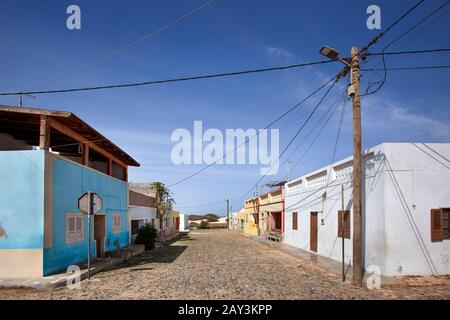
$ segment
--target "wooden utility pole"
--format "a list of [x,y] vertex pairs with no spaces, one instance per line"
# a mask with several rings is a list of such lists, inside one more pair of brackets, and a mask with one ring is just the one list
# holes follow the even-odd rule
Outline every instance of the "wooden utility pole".
[[230,229],[230,214],[229,199],[226,199],[227,207],[227,225],[229,231]]
[[359,50],[354,46],[351,50],[351,82],[353,94],[352,100],[353,104],[353,146],[354,150],[353,159],[353,240],[353,285],[362,286],[363,273],[362,264],[362,203],[361,198],[362,192],[361,188],[362,184],[362,161],[361,138],[361,107],[360,84]]
[[345,229],[344,231],[345,225],[345,211],[344,192],[344,186],[345,185],[341,184],[341,227],[342,255],[342,281],[345,282]]

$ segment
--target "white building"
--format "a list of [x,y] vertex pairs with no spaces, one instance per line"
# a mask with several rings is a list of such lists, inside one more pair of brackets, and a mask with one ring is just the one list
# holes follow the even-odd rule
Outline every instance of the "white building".
[[182,213],[179,214],[180,219],[179,230],[180,232],[184,232],[189,231],[189,215]]
[[[363,170],[363,197],[362,201],[363,223],[362,239],[363,243],[363,265],[367,268],[372,265],[378,266],[384,275],[415,275],[450,274],[450,248],[449,225],[450,199],[450,144],[394,143],[385,143],[365,151]],[[338,234],[338,212],[341,208],[341,186],[344,186],[344,210],[350,210],[349,220],[344,221],[345,249],[345,259],[347,263],[352,261],[352,243],[353,221],[351,213],[352,207],[352,157],[343,160],[292,181],[286,184],[285,207],[285,243],[341,261],[342,251],[342,239]]]
[[149,223],[154,225],[158,231],[160,230],[159,221],[157,217],[156,204],[156,199],[152,197],[147,196],[143,194],[129,190],[129,209],[131,221],[131,234],[132,236],[136,235],[138,231],[144,224]]

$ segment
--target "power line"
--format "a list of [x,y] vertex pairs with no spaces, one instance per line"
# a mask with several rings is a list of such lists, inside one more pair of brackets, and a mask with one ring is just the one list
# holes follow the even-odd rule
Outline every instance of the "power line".
[[[345,101],[346,103],[345,99],[342,105],[342,108],[341,112],[339,125],[337,134],[334,147],[330,164],[330,167],[332,166],[335,160],[335,159],[337,148],[342,130],[344,116],[345,108]],[[327,181],[327,182],[325,190],[325,195],[329,184],[331,176],[331,167],[328,174]]]
[[440,49],[433,49],[417,50],[409,51],[389,52],[385,52],[371,53],[367,53],[366,56],[373,56],[390,55],[394,55],[413,54],[431,53],[438,52],[446,52],[450,51],[450,48],[444,48]]
[[294,165],[292,168],[293,171],[301,161],[306,155],[314,144],[325,128],[333,116],[337,108],[334,108],[332,113],[331,113],[317,133],[313,138],[311,142],[298,159],[294,164]]
[[246,70],[213,74],[186,77],[182,77],[170,79],[158,80],[141,82],[122,84],[100,86],[90,87],[74,88],[54,90],[38,91],[12,92],[8,92],[0,93],[0,96],[25,95],[26,94],[46,94],[63,93],[84,91],[88,91],[120,88],[135,87],[149,85],[161,84],[177,82],[223,77],[224,77],[266,72],[277,71],[310,66],[330,63],[336,61],[328,60],[320,61],[276,67]]
[[448,0],[446,0],[446,2],[441,5],[411,27],[402,33],[383,48],[381,55],[383,66],[383,72],[384,70],[383,78],[382,80],[375,83],[375,85],[379,83],[378,87],[374,90],[370,92],[368,91],[371,87],[370,83],[364,95],[365,96],[377,93],[384,85],[386,81],[387,75],[387,67],[385,57],[385,52],[387,48],[388,48],[419,26],[424,22],[430,18],[448,4]]
[[425,1],[421,0],[409,9],[400,17],[389,26],[386,30],[382,32],[373,39],[360,51],[362,55],[373,45],[377,43],[380,38],[381,38],[395,26],[405,18],[419,6]]
[[427,66],[407,67],[395,67],[389,68],[383,69],[385,68],[379,69],[371,68],[365,69],[361,69],[361,71],[370,72],[375,72],[387,70],[388,71],[392,71],[411,70],[417,70],[436,69],[445,69],[450,68],[450,65],[438,65],[436,66]]
[[[334,114],[336,110],[336,106],[338,106],[342,100],[344,98],[340,96],[334,101],[334,102],[331,106],[322,116],[312,127],[312,128],[297,145],[287,157],[286,159],[280,167],[281,167],[288,162],[291,158],[315,130],[315,129],[319,127],[319,123],[320,125],[324,119],[327,119],[324,124],[325,127],[326,125]],[[288,125],[283,128],[285,128],[296,122],[301,119],[296,119],[295,121]],[[330,98],[334,96],[339,93],[339,91],[328,97]],[[347,91],[345,90],[344,94]],[[326,101],[325,99],[324,102]]]
[[[172,187],[182,183],[190,179],[206,170],[216,164],[220,160],[224,159],[230,154],[235,151],[239,148],[244,145],[252,139],[259,136],[260,130],[256,134],[251,137],[246,139],[241,145],[237,146],[229,152],[224,155],[221,159],[216,160],[212,163],[202,168],[190,175],[168,186],[168,187]],[[326,82],[313,92],[296,104],[263,128],[267,129],[277,122],[283,118],[288,114],[297,108],[329,84],[329,83],[337,78],[336,75],[330,79],[326,81]]]
[[[295,140],[309,121],[322,103],[323,101],[334,86],[337,82],[339,78],[335,77],[334,81],[331,86],[330,86],[322,97],[309,115],[302,125],[297,131],[283,150],[274,164],[270,167],[268,171],[270,171],[275,164],[275,163],[279,162],[279,160],[284,154],[290,146]],[[235,200],[232,202],[240,200],[252,192],[267,175],[267,173],[263,175],[251,189],[240,197]]]
[[38,86],[31,88],[33,89],[43,87],[69,77],[80,73],[87,70],[108,60],[115,56],[120,54],[129,49],[133,47],[139,43],[144,41],[155,36],[173,26],[179,22],[191,16],[197,12],[213,3],[216,0],[211,0],[196,8],[177,18],[169,23],[150,33],[145,35],[123,47],[119,49],[108,54],[102,58],[92,63],[88,64],[83,67],[79,69],[65,74],[61,76],[54,79],[48,81]]

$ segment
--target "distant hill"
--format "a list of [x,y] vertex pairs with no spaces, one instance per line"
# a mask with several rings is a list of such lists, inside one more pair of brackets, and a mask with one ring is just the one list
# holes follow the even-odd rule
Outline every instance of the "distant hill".
[[189,220],[192,221],[207,219],[209,223],[210,222],[216,222],[221,217],[215,214],[213,214],[209,213],[211,214],[200,215],[196,215],[190,214],[189,216]]

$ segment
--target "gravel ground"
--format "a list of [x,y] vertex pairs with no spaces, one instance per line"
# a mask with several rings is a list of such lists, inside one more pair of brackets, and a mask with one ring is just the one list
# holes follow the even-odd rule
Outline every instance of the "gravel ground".
[[166,247],[151,251],[92,277],[90,281],[83,281],[80,290],[69,290],[65,287],[54,289],[0,289],[0,299],[450,299],[450,279],[437,277],[438,281],[428,281],[423,278],[410,278],[411,285],[381,290],[368,290],[355,287],[348,283],[342,284],[338,275],[329,273],[311,264],[267,246],[256,242],[237,233],[224,230],[193,231],[189,236],[179,239]]

